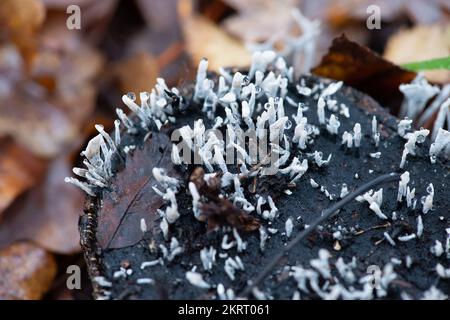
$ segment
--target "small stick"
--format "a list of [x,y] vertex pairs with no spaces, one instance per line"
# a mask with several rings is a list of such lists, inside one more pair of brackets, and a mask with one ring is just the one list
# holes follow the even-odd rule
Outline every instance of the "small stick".
[[323,222],[333,215],[336,211],[340,209],[355,198],[380,184],[383,184],[389,182],[398,181],[400,176],[398,173],[389,173],[380,176],[361,186],[338,202],[326,209],[318,219],[307,228],[300,233],[286,246],[281,250],[279,254],[274,257],[261,272],[248,282],[247,287],[237,296],[242,297],[246,297],[251,293],[253,288],[259,284],[271,271],[279,262],[292,248],[296,246]]

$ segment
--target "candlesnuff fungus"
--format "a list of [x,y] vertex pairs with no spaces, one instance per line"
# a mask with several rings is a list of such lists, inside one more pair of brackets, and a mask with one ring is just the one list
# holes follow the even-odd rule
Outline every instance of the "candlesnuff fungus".
[[[139,105],[135,94],[124,95],[123,102],[132,111],[128,115],[118,108],[114,134],[110,137],[101,126],[95,126],[100,133],[91,140],[83,153],[85,168],[73,169],[80,180],[73,178],[66,180],[82,188],[88,195],[84,218],[94,221],[80,227],[83,247],[93,279],[95,298],[213,298],[217,299],[252,298],[364,299],[438,296],[438,292],[448,290],[448,283],[436,283],[416,271],[415,265],[429,271],[436,268],[437,259],[419,260],[415,256],[425,256],[436,242],[429,230],[443,228],[433,217],[448,219],[448,171],[446,143],[449,133],[441,128],[430,147],[427,129],[409,132],[410,120],[400,120],[397,130],[394,119],[370,98],[338,82],[311,76],[294,77],[292,68],[273,51],[254,52],[252,64],[247,71],[223,67],[218,74],[208,73],[208,60],[200,60],[195,83],[179,89],[169,88],[161,78],[150,93],[139,93]],[[371,286],[373,278],[364,271],[371,265],[378,265],[382,282],[378,288]],[[397,277],[420,284],[406,293],[401,288],[391,290]],[[125,259],[130,260],[130,272],[121,270],[120,262]],[[397,181],[382,188],[372,182]],[[414,264],[398,263],[406,260],[408,255],[414,257]],[[402,171],[393,174],[400,157]],[[422,208],[416,208],[416,197],[423,200]],[[374,249],[379,253],[364,259]],[[420,246],[409,246],[414,241],[421,242]],[[383,260],[381,255],[396,259]],[[424,215],[433,208],[433,215]],[[445,250],[450,251],[450,239]],[[139,284],[139,290],[129,284]],[[425,291],[435,285],[434,291]]]

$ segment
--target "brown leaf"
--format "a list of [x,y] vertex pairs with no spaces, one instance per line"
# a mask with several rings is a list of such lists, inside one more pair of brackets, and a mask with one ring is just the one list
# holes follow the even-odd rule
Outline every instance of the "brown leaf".
[[14,199],[37,182],[45,169],[45,162],[42,160],[35,157],[26,150],[7,140],[0,140],[0,216],[7,207],[11,204]]
[[391,22],[403,13],[405,0],[334,0],[326,2],[328,5],[324,7],[324,14],[328,22],[332,25],[337,27],[348,23],[353,20],[364,21],[368,18],[367,8],[371,5],[375,5],[379,7],[382,15],[382,22]]
[[192,57],[196,65],[202,58],[207,57],[209,61],[209,69],[217,71],[220,67],[227,66],[245,67],[250,65],[251,61],[251,55],[240,41],[228,35],[213,23],[200,16],[190,16],[182,19],[182,26],[186,41],[187,51]]
[[208,226],[208,230],[214,230],[216,227],[225,225],[233,227],[241,231],[247,232],[251,232],[257,230],[260,226],[260,221],[252,216],[248,215],[242,210],[238,208],[232,203],[226,199],[218,199],[217,203],[213,201],[206,203],[201,206],[201,212],[207,219]]
[[37,45],[35,35],[37,30],[40,28],[44,21],[46,13],[45,8],[41,0],[2,0],[0,3],[0,39],[5,38],[17,45],[28,64],[33,56],[36,45]]
[[117,63],[114,68],[114,75],[117,79],[119,85],[120,91],[124,93],[129,92],[149,92],[156,82],[156,78],[158,74],[158,65],[156,59],[147,52],[141,52]]
[[417,75],[413,72],[407,71],[384,59],[374,52],[369,49],[349,40],[343,35],[333,41],[328,53],[323,57],[321,63],[316,67],[312,69],[312,73],[325,77],[344,81],[345,83],[371,95],[376,99],[382,102],[395,96],[400,94],[398,88],[400,84],[410,82]]
[[0,274],[2,275],[0,279],[0,299],[36,300],[41,298],[49,289],[56,274],[56,263],[53,256],[35,244],[28,242],[17,242],[6,248],[0,250]]
[[140,12],[147,24],[151,29],[155,29],[163,32],[168,29],[174,28],[178,25],[177,16],[177,4],[178,0],[167,0],[163,1],[157,0],[136,0],[136,4],[138,7]]
[[67,254],[80,252],[78,226],[78,219],[82,211],[84,195],[79,189],[64,182],[64,178],[71,175],[72,163],[68,157],[64,155],[50,162],[47,174],[43,181],[11,205],[4,213],[3,219],[0,224],[0,246],[4,247],[17,240],[23,239],[32,240],[48,250],[56,253]]
[[271,1],[244,1],[226,0],[227,3],[239,11],[239,14],[232,16],[224,21],[224,28],[232,34],[246,41],[253,42],[264,41],[273,37],[277,34],[282,35],[289,33],[291,26],[291,12],[293,8],[297,6],[299,1],[295,0]]
[[410,18],[413,21],[418,25],[423,24],[429,24],[441,22],[448,22],[450,17],[449,10],[450,6],[447,0],[404,0],[404,6],[406,13]]
[[256,231],[260,225],[259,220],[249,215],[235,205],[227,199],[219,198],[221,182],[219,175],[213,178],[206,183],[204,179],[204,171],[202,167],[198,167],[193,170],[190,177],[190,181],[194,183],[200,194],[204,197],[208,199],[208,202],[201,205],[200,209],[201,213],[201,217],[207,219],[208,230],[214,230],[216,227],[225,225],[234,227],[239,230],[246,232]]
[[28,73],[24,73],[24,64],[18,52],[12,46],[0,47],[0,72],[5,74],[3,86],[6,90],[0,90],[0,135],[7,135],[11,136],[34,153],[41,156],[48,157],[54,156],[66,145],[73,141],[79,133],[80,127],[94,108],[96,90],[93,84],[94,77],[99,73],[102,66],[102,57],[93,49],[82,43],[76,34],[72,33],[68,34],[59,25],[55,30],[47,25],[40,36],[41,48],[37,53],[31,68],[31,78]]
[[152,171],[155,166],[165,168],[169,176],[177,177],[177,173],[172,167],[170,141],[167,135],[163,133],[153,133],[150,142],[145,143],[144,148],[126,159],[126,168],[117,174],[109,192],[104,193],[102,210],[99,210],[97,236],[98,242],[103,249],[112,248],[120,248],[132,245],[142,239],[142,233],[139,227],[142,217],[146,220],[148,230],[152,230],[158,226],[156,222],[159,218],[156,210],[163,205],[163,200],[152,188],[157,183],[153,176]]
[[[401,31],[391,37],[388,42],[383,56],[388,60],[398,64],[427,60],[435,58],[440,58],[450,56],[450,24],[446,26],[440,25],[417,26],[410,29]],[[450,70],[434,70],[424,72],[425,77],[433,82],[445,84],[450,82]]]

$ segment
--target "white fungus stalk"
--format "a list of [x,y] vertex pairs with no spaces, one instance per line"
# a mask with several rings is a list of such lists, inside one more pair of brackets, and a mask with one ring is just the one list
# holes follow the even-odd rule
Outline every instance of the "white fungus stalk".
[[361,136],[362,138],[361,131],[361,125],[358,123],[356,123],[353,129],[354,133],[354,141],[355,147],[359,148],[361,143]]
[[[434,122],[432,139],[435,140],[436,137],[439,129],[443,129],[446,119],[450,119],[450,98],[448,98],[441,106],[439,109],[438,113]],[[448,126],[450,126],[450,123],[448,123]]]
[[216,256],[217,250],[215,249],[211,246],[209,249],[205,248],[203,248],[200,252],[200,258],[204,269],[207,270],[211,270],[216,261]]
[[413,207],[411,208],[415,209],[416,201],[415,199],[414,201],[415,195],[415,188],[412,189],[412,191],[408,185],[406,194],[407,206],[408,208]]
[[440,127],[437,131],[436,137],[434,141],[435,142],[431,144],[429,151],[430,159],[431,163],[435,163],[437,158],[440,154],[444,154],[445,157],[448,158],[450,157],[450,132],[441,128]]
[[444,248],[442,244],[439,240],[435,240],[435,245],[430,248],[430,252],[437,257],[441,257],[442,256],[444,252]]
[[146,222],[144,218],[143,217],[140,221],[140,228],[142,233],[146,233],[147,231],[147,226]]
[[392,238],[387,232],[384,232],[383,234],[385,238],[392,246],[396,246],[396,244],[394,240]]
[[334,94],[342,87],[343,83],[343,81],[338,81],[340,82],[335,82],[330,84],[322,91],[321,96],[322,97],[324,98],[330,96]]
[[401,106],[400,113],[401,117],[407,116],[409,118],[414,119],[417,115],[421,113],[428,101],[440,91],[439,87],[430,85],[422,74],[420,74],[409,84],[403,84],[399,86],[399,90],[404,94],[405,98]]
[[412,120],[407,118],[404,119],[399,121],[397,126],[397,130],[398,134],[402,137],[405,137],[406,133],[411,129],[412,124]]
[[424,228],[422,217],[420,214],[417,219],[417,230],[416,234],[419,239],[422,236]]
[[323,125],[324,123],[325,125],[325,102],[322,97],[320,97],[317,104],[317,112],[319,123]]
[[417,237],[416,234],[412,233],[414,234],[403,235],[405,236],[399,236],[398,239],[400,241],[405,242],[415,239]]
[[285,225],[286,235],[289,239],[292,233],[293,229],[293,227],[294,227],[292,219],[289,217],[286,221]]
[[261,225],[259,229],[260,239],[260,250],[263,251],[265,250],[265,245],[268,238],[268,234],[264,227],[262,226]]
[[196,219],[201,221],[202,219],[200,215],[200,207],[199,209],[200,203],[200,195],[197,189],[197,188],[193,182],[189,182],[188,186],[192,197],[192,202],[194,215]]
[[189,282],[191,284],[197,287],[204,289],[209,289],[211,286],[204,280],[202,275],[201,274],[196,272],[189,271],[187,272],[186,273],[186,278]]
[[434,187],[432,183],[430,183],[427,188],[427,191],[428,195],[422,198],[422,202],[423,208],[422,212],[425,214],[427,214],[431,209],[432,211],[433,203],[434,191]]
[[353,144],[353,138],[352,134],[346,131],[345,130],[342,136],[342,143],[340,144],[345,144],[349,149],[352,148]]
[[343,182],[340,193],[340,198],[343,198],[349,193],[347,185],[344,183]]
[[445,279],[450,279],[450,268],[448,268],[446,269],[442,264],[438,263],[436,266],[436,272],[440,278]]
[[378,125],[377,120],[375,116],[374,115],[371,122],[371,126],[372,136],[375,136],[378,132]]
[[407,196],[407,186],[410,180],[410,175],[408,171],[405,171],[400,177],[399,185],[398,190],[397,198],[397,202],[402,202],[402,198]]
[[340,123],[336,117],[335,117],[333,113],[330,117],[330,118],[326,127],[327,127],[327,131],[331,134],[336,135],[338,134],[338,130],[340,126]]
[[400,168],[403,168],[405,164],[407,155],[409,154],[414,155],[416,154],[416,143],[423,143],[428,135],[429,134],[429,130],[425,129],[421,129],[412,133],[407,133],[404,137],[408,140],[405,144],[401,159]]
[[311,178],[310,181],[310,183],[311,187],[316,188],[320,187],[319,186],[319,185],[315,180]]

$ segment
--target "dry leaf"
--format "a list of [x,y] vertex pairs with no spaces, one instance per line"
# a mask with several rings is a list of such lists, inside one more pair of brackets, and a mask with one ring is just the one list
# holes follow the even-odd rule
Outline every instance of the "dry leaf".
[[177,14],[177,4],[178,0],[167,0],[163,1],[157,0],[135,0],[137,6],[138,6],[140,13],[143,17],[147,24],[151,29],[155,29],[163,32],[168,29],[177,28],[178,22],[175,18]]
[[26,150],[7,140],[2,140],[0,143],[0,216],[7,207],[11,204],[14,199],[37,182],[45,169],[45,162],[42,160],[35,157]]
[[19,242],[0,250],[0,299],[7,299],[34,300],[41,299],[44,294],[48,291],[56,274],[56,263],[52,255],[33,243],[27,242]]
[[241,209],[237,207],[227,199],[218,199],[218,202],[209,202],[202,205],[201,210],[202,214],[207,218],[208,230],[211,231],[222,226],[230,226],[244,232],[251,232],[257,230],[261,224],[258,219],[246,213]]
[[94,108],[96,89],[93,85],[94,77],[101,71],[103,59],[95,50],[84,44],[76,33],[68,33],[67,29],[61,31],[57,23],[52,29],[51,24],[41,34],[41,47],[31,65],[31,78],[24,71],[24,63],[17,51],[13,46],[0,47],[0,72],[6,76],[1,80],[0,93],[0,135],[7,135],[11,136],[34,153],[41,156],[48,157],[54,156],[66,145],[73,141],[79,133],[80,127]]
[[404,0],[404,8],[406,11],[406,13],[410,18],[413,21],[418,25],[423,24],[430,24],[440,22],[448,22],[450,18],[449,10],[450,6],[448,0]]
[[102,201],[103,206],[99,211],[97,232],[96,236],[102,249],[115,248],[120,248],[135,244],[144,237],[139,227],[141,219],[145,219],[149,230],[156,230],[159,225],[159,216],[156,210],[163,205],[163,199],[152,188],[157,183],[153,176],[152,171],[154,167],[163,167],[169,176],[176,177],[178,176],[172,165],[171,157],[170,138],[164,133],[153,133],[151,140],[144,145],[143,149],[128,158],[125,169],[118,172],[109,192],[104,193]]
[[369,94],[377,100],[383,102],[393,97],[401,95],[398,88],[401,83],[408,83],[414,79],[417,74],[405,70],[388,61],[369,49],[349,40],[345,36],[341,36],[333,41],[328,53],[323,57],[321,63],[316,68],[312,69],[312,73],[321,76],[343,81],[347,84]]
[[299,1],[295,0],[271,1],[260,1],[256,0],[250,1],[245,1],[227,0],[226,3],[238,10],[239,14],[232,16],[224,21],[223,25],[227,31],[246,42],[257,42],[267,40],[277,35],[285,35],[289,32],[292,19],[291,14],[292,9],[297,6]]
[[[387,44],[384,55],[385,58],[397,64],[401,64],[450,56],[450,25],[445,26],[439,25],[432,25],[428,26],[417,26],[410,29],[401,31],[390,38]],[[424,72],[425,75],[430,81],[443,84],[450,82],[450,70],[433,70]]]
[[0,246],[4,247],[17,240],[23,239],[32,240],[48,250],[56,253],[67,254],[75,253],[80,251],[78,225],[78,219],[82,211],[84,195],[79,189],[64,182],[64,178],[71,175],[72,163],[68,157],[63,155],[49,164],[47,175],[42,182],[16,201],[4,212],[3,219],[0,224]]
[[[352,21],[364,21],[369,17],[370,13],[367,13],[367,8],[372,5],[376,5],[380,8],[381,16],[383,22],[391,22],[403,13],[405,0],[336,0],[332,1],[328,1],[326,6],[324,6],[324,14],[328,22],[332,25],[338,27],[349,23]],[[364,27],[364,24],[359,27]]]
[[46,15],[45,8],[41,0],[2,0],[0,3],[0,39],[5,38],[17,45],[25,59],[26,63],[29,63],[33,56],[35,49],[37,43],[35,37],[36,32],[43,23]]
[[118,82],[120,91],[124,93],[129,92],[148,92],[155,84],[158,73],[158,65],[156,60],[148,52],[141,52],[115,64],[114,75]]
[[198,16],[185,17],[182,21],[182,26],[186,41],[187,50],[196,64],[203,58],[207,57],[209,61],[209,69],[217,71],[220,67],[227,66],[245,67],[250,65],[251,61],[251,56],[242,43],[228,35],[213,23],[202,17]]

